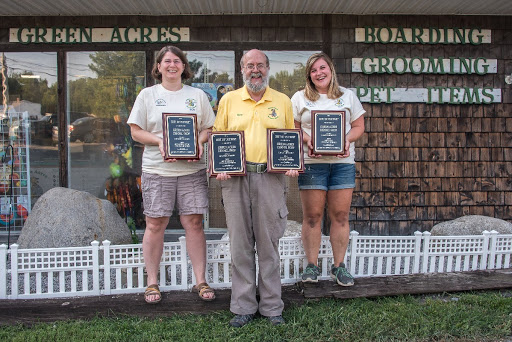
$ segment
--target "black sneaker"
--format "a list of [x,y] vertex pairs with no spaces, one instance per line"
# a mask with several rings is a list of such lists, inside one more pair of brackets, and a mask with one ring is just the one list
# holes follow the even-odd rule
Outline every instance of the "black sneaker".
[[254,314],[248,314],[246,315],[236,315],[230,320],[229,324],[231,327],[235,327],[239,328],[242,327],[250,322],[254,319]]
[[354,279],[352,275],[350,274],[346,268],[344,262],[340,263],[339,267],[336,267],[333,263],[331,270],[331,278],[335,279],[337,283],[338,284],[342,286],[353,286],[354,284]]
[[277,326],[275,325],[280,325],[285,324],[285,322],[284,318],[280,315],[278,316],[270,316],[266,318],[271,322],[272,325]]
[[313,264],[308,264],[304,271],[302,275],[302,282],[308,282],[317,283],[318,281],[318,277],[321,273],[319,267]]

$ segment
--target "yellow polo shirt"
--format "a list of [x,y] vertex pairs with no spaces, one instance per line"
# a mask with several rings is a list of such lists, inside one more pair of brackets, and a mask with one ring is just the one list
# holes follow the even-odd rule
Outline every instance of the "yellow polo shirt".
[[251,98],[245,86],[241,88],[227,93],[222,97],[220,101],[216,118],[213,129],[215,131],[244,131],[246,157],[246,161],[257,163],[267,163],[267,128],[292,129],[294,125],[293,111],[290,99],[284,94],[267,87],[265,92],[261,100],[256,102]]

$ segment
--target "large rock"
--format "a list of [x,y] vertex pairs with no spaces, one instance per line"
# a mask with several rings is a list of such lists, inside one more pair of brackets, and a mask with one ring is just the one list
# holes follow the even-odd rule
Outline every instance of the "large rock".
[[432,235],[443,236],[477,235],[481,235],[484,230],[490,231],[494,230],[501,234],[512,234],[512,223],[499,219],[491,217],[476,215],[468,215],[449,221],[437,224],[430,231]]
[[86,192],[59,187],[55,187],[43,194],[35,204],[23,227],[17,242],[20,248],[45,248],[87,246],[94,240],[102,241],[108,240],[115,244],[125,244],[132,243],[130,230],[124,221],[119,215],[112,203],[107,200],[101,200]]
[[301,237],[302,223],[296,221],[288,220],[287,223],[287,227],[284,233],[283,237]]

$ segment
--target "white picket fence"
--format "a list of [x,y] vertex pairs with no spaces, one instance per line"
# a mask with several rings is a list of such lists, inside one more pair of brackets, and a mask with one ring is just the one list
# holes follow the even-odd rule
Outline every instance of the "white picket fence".
[[[111,245],[109,241],[99,242],[95,241],[88,247],[37,249],[19,249],[15,243],[9,248],[5,245],[0,245],[0,299],[25,299],[104,295],[143,292],[146,285],[141,244],[123,245]],[[473,236],[433,236],[428,232],[417,232],[412,236],[361,236],[356,232],[352,232],[345,262],[351,273],[356,277],[399,275],[417,273],[451,272],[511,268],[512,235],[499,235],[496,231],[485,232],[481,235]],[[165,243],[160,269],[159,285],[162,291],[190,289],[195,282],[186,252],[186,240],[183,236],[178,242]],[[207,241],[207,280],[213,288],[231,287],[229,240]],[[305,254],[299,237],[288,237],[280,239],[281,269],[282,284],[296,283],[306,263]],[[319,265],[322,271],[321,279],[328,279],[333,256],[328,236],[324,236],[319,255]]]

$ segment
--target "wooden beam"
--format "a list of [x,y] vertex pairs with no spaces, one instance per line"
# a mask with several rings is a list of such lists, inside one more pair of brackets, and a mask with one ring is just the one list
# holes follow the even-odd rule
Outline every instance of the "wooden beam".
[[69,187],[68,166],[68,153],[69,143],[68,139],[67,96],[67,54],[63,51],[59,51],[57,54],[57,72],[58,86],[57,90],[58,96],[58,132],[59,142],[58,146],[59,156],[59,187]]
[[343,299],[365,297],[390,296],[408,294],[419,294],[481,290],[494,290],[499,289],[512,288],[512,269],[498,270],[444,273],[435,273],[389,276],[356,278],[354,287],[342,287],[331,281],[321,281],[316,284],[308,283],[300,284],[305,298],[318,298],[333,297]]

